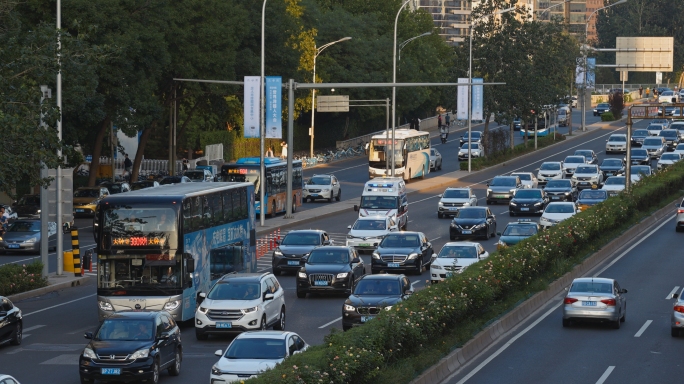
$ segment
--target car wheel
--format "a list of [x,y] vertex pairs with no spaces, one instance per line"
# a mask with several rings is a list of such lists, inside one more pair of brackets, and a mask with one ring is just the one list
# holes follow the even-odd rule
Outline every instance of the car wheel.
[[297,297],[300,298],[306,298],[306,292],[301,291],[297,290]]
[[17,325],[14,335],[10,343],[16,346],[21,344],[23,337],[23,323],[20,321]]
[[675,227],[676,232],[680,232],[683,230],[678,226]]
[[437,215],[439,219],[440,219],[444,218],[444,215],[440,213],[437,214]]
[[488,205],[492,205],[494,203],[492,201],[488,200],[486,200],[486,204]]
[[450,235],[449,237],[451,241],[453,241],[457,239],[457,237],[455,236]]
[[281,309],[278,323],[273,326],[274,330],[283,330],[285,329],[286,317],[285,307],[283,306]]
[[93,382],[95,382],[91,380],[82,376],[80,376],[80,380],[81,384],[84,384]]
[[439,167],[438,171],[439,169],[441,172],[442,168],[442,161],[440,161]]
[[280,276],[282,272],[281,270],[277,269],[274,267],[273,268],[273,274],[276,276]]
[[677,328],[671,328],[671,336],[674,337],[679,337],[680,335],[680,330]]
[[617,319],[614,323],[613,321],[612,327],[617,330],[619,330],[621,326],[621,322],[620,319]]
[[415,275],[421,275],[423,270],[422,255],[419,260],[418,258],[416,261],[416,268],[414,272]]
[[341,187],[338,191],[338,193],[336,197],[336,201],[339,201],[337,202],[341,201]]
[[172,376],[177,376],[180,374],[182,357],[182,352],[180,349],[176,349],[175,356],[174,364],[168,369],[169,374]]
[[562,319],[562,326],[565,327],[570,327],[571,324],[571,320],[567,319]]
[[343,331],[347,331],[353,327],[343,325]]
[[625,312],[620,319],[620,321],[624,323],[626,320],[626,312]]
[[159,362],[155,360],[152,370],[153,374],[152,381],[151,379],[152,384],[158,384],[159,380]]
[[330,203],[332,202],[334,197],[333,194],[334,196],[334,192],[332,189],[330,192],[330,197],[326,200]]
[[509,210],[509,216],[513,217],[516,216],[516,213],[513,212]]
[[198,329],[197,327],[195,330],[196,339],[201,341],[204,340],[208,340],[208,334],[206,334]]
[[263,316],[262,316],[260,328],[258,328],[262,331],[265,331],[267,328],[267,324],[265,315]]

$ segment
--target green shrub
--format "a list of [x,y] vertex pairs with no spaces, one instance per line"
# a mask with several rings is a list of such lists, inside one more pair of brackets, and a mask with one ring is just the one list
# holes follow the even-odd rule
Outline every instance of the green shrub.
[[47,278],[41,277],[43,264],[39,262],[35,262],[27,265],[7,264],[0,266],[0,295],[5,296],[28,291],[47,286]]
[[539,234],[525,240],[514,246],[496,251],[486,260],[472,265],[459,274],[415,293],[409,300],[394,306],[363,326],[344,332],[333,332],[325,338],[325,342],[304,353],[292,357],[272,370],[265,372],[256,379],[250,379],[248,383],[310,383],[315,382],[338,383],[372,383],[383,372],[402,360],[416,355],[467,320],[474,318],[495,306],[511,293],[525,290],[557,265],[577,257],[578,252],[595,247],[597,239],[639,218],[642,214],[660,206],[663,198],[678,193],[684,186],[684,163],[678,163],[657,174],[648,177],[634,186],[631,194],[622,193],[586,210]]
[[612,112],[606,112],[602,114],[601,115],[601,121],[614,121],[615,119],[615,118]]

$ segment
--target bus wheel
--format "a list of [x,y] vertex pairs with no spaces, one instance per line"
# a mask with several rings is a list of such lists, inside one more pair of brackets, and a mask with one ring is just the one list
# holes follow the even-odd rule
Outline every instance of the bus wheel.
[[276,216],[276,206],[275,201],[273,201],[271,213],[270,211],[270,217],[273,218]]

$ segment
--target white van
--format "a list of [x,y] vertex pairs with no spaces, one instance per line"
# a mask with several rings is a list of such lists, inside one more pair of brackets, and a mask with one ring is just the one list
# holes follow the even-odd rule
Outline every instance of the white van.
[[360,205],[355,205],[354,210],[359,212],[359,217],[372,216],[385,216],[393,218],[399,228],[406,230],[408,221],[408,205],[405,182],[401,177],[388,178],[382,177],[366,182],[362,193]]

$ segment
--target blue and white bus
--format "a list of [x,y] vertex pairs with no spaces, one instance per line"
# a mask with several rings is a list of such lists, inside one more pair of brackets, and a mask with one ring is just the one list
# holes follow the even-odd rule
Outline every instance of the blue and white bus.
[[96,248],[97,260],[97,299],[100,320],[114,312],[125,310],[167,310],[176,320],[183,321],[194,317],[198,291],[208,292],[213,282],[226,273],[235,272],[256,272],[256,240],[253,183],[189,183],[168,185],[109,196],[100,202],[96,218],[98,231]]

